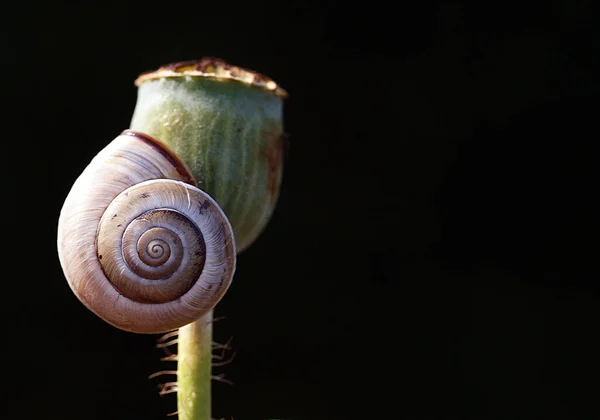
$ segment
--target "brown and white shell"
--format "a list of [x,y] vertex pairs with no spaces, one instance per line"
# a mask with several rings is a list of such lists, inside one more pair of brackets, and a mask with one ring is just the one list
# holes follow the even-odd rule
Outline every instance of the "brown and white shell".
[[183,163],[160,142],[142,133],[126,130],[96,156],[75,182],[64,203],[58,223],[58,251],[61,265],[70,287],[83,304],[107,322],[123,330],[140,333],[159,333],[179,328],[198,319],[214,308],[231,284],[236,264],[236,251],[232,228],[223,211],[209,195],[195,187],[195,181]]

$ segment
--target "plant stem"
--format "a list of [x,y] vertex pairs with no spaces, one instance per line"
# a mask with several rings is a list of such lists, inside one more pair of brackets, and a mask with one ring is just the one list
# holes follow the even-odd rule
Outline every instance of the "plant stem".
[[206,316],[192,323],[179,329],[178,354],[178,414],[180,420],[211,420],[211,373],[212,351],[212,322],[213,314],[211,310]]

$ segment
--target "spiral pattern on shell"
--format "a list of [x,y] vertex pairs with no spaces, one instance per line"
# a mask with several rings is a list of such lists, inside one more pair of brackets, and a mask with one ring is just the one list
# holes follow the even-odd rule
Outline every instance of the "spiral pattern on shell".
[[175,329],[194,321],[213,309],[229,287],[235,270],[236,249],[232,229],[223,211],[211,197],[194,186],[194,181],[184,164],[160,142],[140,133],[127,130],[97,155],[74,184],[64,204],[59,220],[58,251],[63,270],[73,291],[86,306],[107,322],[124,330],[141,333],[157,333]]

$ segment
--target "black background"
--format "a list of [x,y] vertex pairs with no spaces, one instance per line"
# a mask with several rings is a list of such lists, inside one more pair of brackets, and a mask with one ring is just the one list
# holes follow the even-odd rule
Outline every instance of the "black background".
[[236,360],[221,371],[236,384],[213,384],[214,416],[238,419],[503,419],[598,419],[597,388],[599,296],[597,254],[597,105],[600,94],[597,6],[591,1],[565,1],[512,5],[505,2],[406,2],[397,4],[331,1],[97,3],[11,2],[2,15],[2,162],[5,174],[2,189],[2,388],[1,419],[162,419],[176,407],[174,396],[158,396],[157,381],[146,376],[165,367],[154,344],[157,337],[125,333],[106,324],[80,305],[63,278],[56,252],[56,225],[60,209],[73,181],[97,152],[129,124],[136,97],[133,81],[139,73],[172,62],[214,55],[272,77],[291,93],[285,104],[285,127],[292,140],[278,207],[261,239],[239,257],[235,283],[217,308],[216,340],[224,341],[233,334]]

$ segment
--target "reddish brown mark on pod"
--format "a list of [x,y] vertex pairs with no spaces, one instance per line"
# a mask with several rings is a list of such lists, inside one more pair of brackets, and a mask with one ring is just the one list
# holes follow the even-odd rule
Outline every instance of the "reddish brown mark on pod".
[[268,191],[272,202],[274,201],[277,195],[279,186],[278,183],[280,170],[282,165],[284,150],[284,137],[282,133],[274,127],[265,131],[265,135],[267,139],[266,147],[260,152],[261,156],[267,160],[267,168]]

